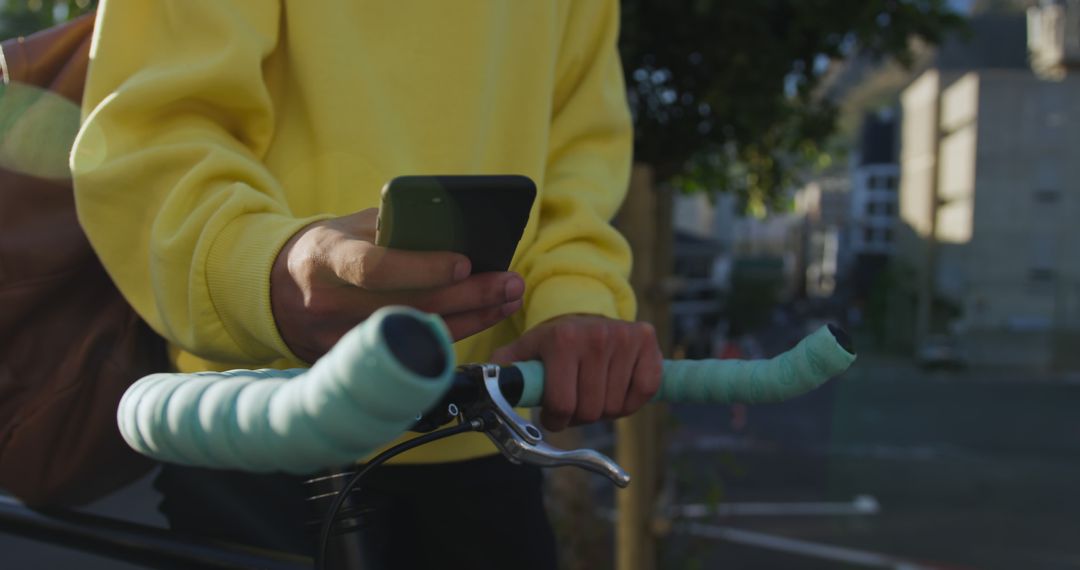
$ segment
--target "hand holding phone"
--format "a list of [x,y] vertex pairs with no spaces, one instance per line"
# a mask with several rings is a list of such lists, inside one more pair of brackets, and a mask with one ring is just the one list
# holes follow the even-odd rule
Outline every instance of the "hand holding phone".
[[404,176],[392,179],[383,187],[375,243],[383,247],[416,251],[451,251],[466,254],[472,265],[472,273],[478,273],[508,270],[518,243],[525,229],[536,193],[535,184],[528,177],[515,175],[469,176]]
[[371,208],[350,215],[318,221],[297,231],[276,256],[270,275],[271,310],[280,335],[293,354],[310,364],[328,351],[344,333],[382,307],[389,305],[407,305],[442,317],[455,341],[487,329],[521,308],[524,283],[520,276],[510,272],[462,273],[471,265],[463,254],[447,251],[414,251],[375,246],[378,209]]

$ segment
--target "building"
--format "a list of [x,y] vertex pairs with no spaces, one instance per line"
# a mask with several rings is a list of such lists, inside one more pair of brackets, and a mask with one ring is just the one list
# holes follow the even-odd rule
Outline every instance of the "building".
[[847,258],[846,238],[849,233],[849,220],[851,213],[851,178],[840,176],[829,176],[810,182],[795,194],[795,211],[805,218],[805,255],[804,264],[806,296],[814,298],[828,298],[834,294],[841,279]]
[[844,267],[846,290],[853,305],[861,308],[866,305],[881,273],[885,271],[895,251],[896,229],[898,218],[898,193],[900,169],[897,153],[897,122],[895,109],[890,108],[864,116],[858,148],[854,154],[851,176],[850,221]]
[[780,284],[776,293],[776,301],[788,301],[801,296],[804,290],[804,260],[805,225],[803,216],[797,213],[775,213],[762,218],[748,216],[737,218],[734,223],[734,241],[733,245],[734,259],[732,271],[732,277],[737,279],[740,267],[757,267],[753,264],[775,265]]
[[835,172],[808,183],[795,194],[795,211],[805,218],[804,266],[807,297],[826,298],[838,293],[847,301],[858,302],[866,297],[876,277],[884,268],[895,250],[895,229],[898,217],[898,196],[899,166],[897,158],[897,121],[895,108],[868,114],[864,119],[850,165],[843,176]]
[[[803,296],[803,277],[804,215],[790,213],[772,214],[762,218],[742,215],[738,197],[732,194],[718,194],[710,197],[700,194],[676,195],[673,210],[675,233],[674,253],[675,277],[666,285],[673,297],[671,308],[675,324],[676,339],[687,349],[686,356],[710,356],[713,337],[734,332],[738,334],[754,328],[770,315],[775,305]],[[831,209],[846,211],[845,207]]]
[[729,275],[732,253],[732,221],[735,217],[736,197],[731,194],[708,195],[701,192],[692,194],[676,194],[673,199],[673,223],[674,231],[673,256],[674,269],[666,290],[671,296],[670,312],[673,323],[673,344],[686,357],[701,358],[710,357],[713,337],[722,320],[722,316],[730,286]]
[[898,198],[897,194],[900,170],[896,150],[896,120],[891,109],[882,112],[869,114],[864,120],[859,146],[855,158],[851,182],[849,255],[856,260],[861,256],[891,256],[895,249],[895,225],[898,218]]
[[1080,70],[1080,0],[1041,0],[1038,4],[1027,8],[1027,42],[1033,68],[1040,76],[1051,79],[1061,79],[1070,71]]
[[1080,330],[1080,256],[1072,255],[1069,247],[1080,238],[1080,225],[1073,220],[1080,206],[1080,127],[1080,77],[1066,76],[1052,82],[1036,75],[1027,63],[1025,23],[1023,17],[988,16],[972,20],[973,41],[944,45],[935,65],[918,76],[902,93],[900,208],[897,254],[912,275],[914,307],[899,307],[892,327],[909,333],[914,348],[943,333],[959,338],[973,364],[1071,369],[1078,363],[1076,345]]

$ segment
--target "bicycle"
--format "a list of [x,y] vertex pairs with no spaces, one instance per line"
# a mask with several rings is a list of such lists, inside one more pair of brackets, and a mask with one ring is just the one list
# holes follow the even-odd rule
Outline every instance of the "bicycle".
[[[439,318],[397,306],[381,310],[345,336],[331,352],[309,369],[241,371],[149,375],[131,386],[118,407],[118,421],[125,440],[139,452],[158,460],[203,466],[261,471],[280,470],[305,473],[349,464],[408,429],[423,434],[382,453],[354,474],[347,470],[309,480],[314,504],[329,504],[321,521],[315,567],[324,567],[330,535],[346,533],[356,527],[356,511],[346,505],[362,478],[394,455],[435,440],[469,431],[483,431],[509,461],[548,467],[571,465],[601,474],[621,488],[630,484],[630,476],[611,459],[591,449],[560,450],[545,443],[540,430],[514,412],[513,407],[538,407],[543,393],[543,364],[533,361],[501,367],[491,364],[454,365],[450,339]],[[654,401],[682,402],[747,403],[781,401],[809,391],[848,368],[856,357],[849,338],[842,330],[827,325],[803,340],[796,347],[772,359],[756,361],[665,361],[662,385]],[[112,537],[106,555],[121,555],[126,542],[133,554],[145,556],[156,549],[167,549],[165,560],[184,559],[184,548],[198,549],[202,557],[188,557],[209,567],[303,567],[304,560],[242,549],[220,550],[223,545],[192,540],[173,542],[158,529],[140,536],[136,525],[121,525],[122,538]],[[57,515],[43,522],[26,511],[0,504],[0,526],[17,519],[24,525],[63,523],[53,536],[71,537],[74,522]],[[92,532],[81,532],[78,540],[93,543]],[[84,517],[83,526],[96,520]]]

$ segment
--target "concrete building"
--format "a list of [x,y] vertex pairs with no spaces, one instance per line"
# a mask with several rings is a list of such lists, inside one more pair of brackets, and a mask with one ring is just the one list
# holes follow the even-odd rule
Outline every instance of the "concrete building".
[[[899,255],[913,275],[915,310],[897,310],[895,328],[909,331],[915,347],[940,334],[956,335],[974,364],[1027,366],[1046,369],[1075,367],[1080,349],[1080,256],[1072,254],[1070,246],[1080,238],[1080,224],[1074,223],[1080,206],[1080,78],[1068,75],[1054,82],[1039,78],[1027,64],[1024,18],[990,17],[973,20],[973,42],[944,46],[935,66],[922,73],[901,95],[902,108]],[[904,314],[914,315],[913,322],[902,323]]]
[[801,296],[804,290],[804,273],[805,221],[803,216],[797,213],[776,213],[763,218],[747,217],[737,218],[734,223],[734,240],[733,249],[736,267],[732,271],[738,273],[738,264],[763,262],[771,266],[773,259],[779,269],[781,284],[777,293],[777,301],[786,301]]
[[806,293],[809,297],[826,298],[838,292],[846,299],[857,301],[865,298],[876,276],[886,265],[895,250],[895,228],[898,217],[898,196],[899,166],[897,158],[897,118],[894,108],[866,115],[850,163],[842,175],[836,172],[808,183],[795,194],[795,212],[805,218],[805,251]]
[[719,327],[730,286],[730,271],[732,256],[732,222],[735,218],[736,198],[733,194],[719,194],[710,197],[704,193],[686,194],[676,193],[673,198],[673,226],[675,231],[673,247],[674,272],[666,286],[671,298],[670,310],[673,321],[673,344],[687,357],[698,358],[709,357],[714,333]]
[[1027,9],[1027,41],[1032,67],[1040,76],[1052,79],[1061,79],[1071,71],[1075,73],[1080,67],[1080,0],[1042,0]]
[[805,223],[804,269],[805,273],[805,292],[808,297],[827,298],[833,295],[842,277],[847,257],[847,239],[850,232],[849,223],[851,212],[851,179],[843,176],[829,176],[810,182],[795,194],[795,212],[804,217]]
[[[701,260],[706,253],[713,255],[713,266],[708,278],[710,288],[725,290],[729,287],[731,266],[736,259],[774,257],[782,261],[785,279],[782,295],[786,300],[801,293],[801,278],[795,274],[802,270],[804,212],[797,207],[795,213],[771,214],[763,218],[746,216],[740,211],[738,198],[733,194],[720,194],[710,197],[702,193],[687,195],[676,195],[674,202],[674,226],[677,236],[676,253],[683,252],[687,258],[695,256]],[[846,218],[846,196],[842,204],[826,199],[825,210],[827,219],[831,220],[839,215]],[[703,274],[698,268],[686,272],[695,275]],[[695,284],[690,280],[680,284],[694,288]]]
[[844,291],[850,305],[860,310],[865,308],[879,283],[880,275],[886,270],[895,251],[896,229],[898,218],[898,193],[900,169],[897,156],[898,123],[896,110],[888,108],[864,117],[858,146],[854,154],[851,172],[851,192],[848,237],[843,271],[845,278]]
[[895,225],[898,218],[898,186],[900,170],[896,153],[896,122],[893,111],[869,114],[864,120],[859,148],[855,158],[851,181],[849,254],[855,260],[861,256],[891,256],[895,250]]

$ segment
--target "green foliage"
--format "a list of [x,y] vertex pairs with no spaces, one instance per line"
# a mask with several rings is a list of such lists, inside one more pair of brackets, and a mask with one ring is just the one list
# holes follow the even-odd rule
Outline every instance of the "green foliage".
[[92,10],[96,4],[96,0],[0,0],[0,40],[30,34],[78,16]]
[[934,45],[963,25],[963,19],[942,0],[623,0],[621,50],[636,130],[635,159],[654,165],[659,180],[672,180],[685,190],[738,191],[750,205],[774,205],[782,190],[790,186],[799,170],[826,165],[831,158],[825,147],[836,126],[837,106],[818,92],[830,62],[858,54],[895,60],[907,66],[912,62],[911,42],[914,37]]

